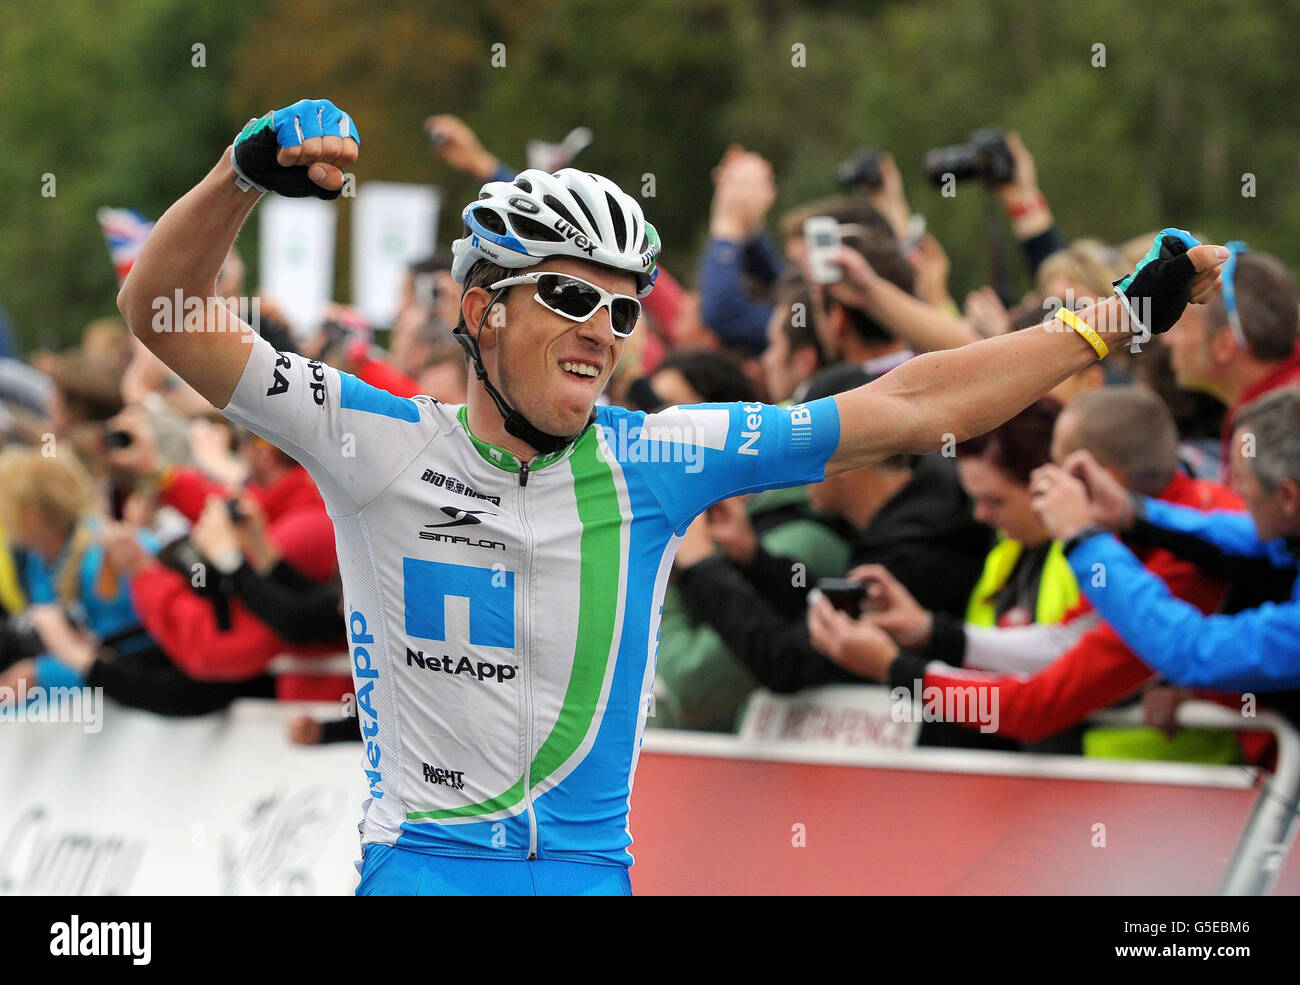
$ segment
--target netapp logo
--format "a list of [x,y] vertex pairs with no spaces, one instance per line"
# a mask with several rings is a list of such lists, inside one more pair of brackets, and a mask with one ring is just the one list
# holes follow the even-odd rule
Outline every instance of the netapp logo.
[[744,422],[744,429],[741,433],[742,442],[737,453],[755,456],[759,454],[756,444],[761,435],[763,405],[759,403],[743,405],[742,409],[746,414]]
[[440,768],[436,768],[427,763],[422,763],[424,781],[437,785],[446,785],[457,790],[464,790],[463,771],[456,771]]
[[444,655],[440,658],[434,655],[426,656],[423,650],[413,650],[407,646],[406,651],[406,663],[408,667],[417,666],[428,671],[438,671],[455,676],[466,675],[479,681],[494,680],[500,684],[515,679],[519,665],[495,664],[483,661],[475,663],[466,656],[462,656],[454,666],[451,656]]

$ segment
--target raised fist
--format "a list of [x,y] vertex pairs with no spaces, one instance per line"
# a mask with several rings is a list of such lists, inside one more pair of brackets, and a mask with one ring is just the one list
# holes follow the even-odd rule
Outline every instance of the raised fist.
[[240,188],[274,193],[287,197],[314,197],[330,200],[338,197],[345,181],[344,169],[356,161],[359,151],[359,137],[350,117],[328,100],[303,99],[292,105],[249,121],[233,142],[231,158]]

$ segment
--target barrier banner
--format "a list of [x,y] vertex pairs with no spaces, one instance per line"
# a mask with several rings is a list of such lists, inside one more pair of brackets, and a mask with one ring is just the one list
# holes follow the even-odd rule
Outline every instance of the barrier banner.
[[139,895],[307,895],[352,893],[357,880],[359,807],[366,795],[359,743],[302,748],[287,739],[288,706],[243,702],[229,712],[192,719],[169,719],[105,703],[99,732],[74,724],[30,723],[0,725],[0,894]]

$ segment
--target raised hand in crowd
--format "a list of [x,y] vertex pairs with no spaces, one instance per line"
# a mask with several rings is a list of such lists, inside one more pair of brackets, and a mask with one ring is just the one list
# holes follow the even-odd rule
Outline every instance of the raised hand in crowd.
[[927,231],[906,256],[916,272],[915,285],[915,294],[921,300],[937,308],[956,311],[956,306],[949,293],[948,282],[951,266],[949,258],[939,241]]
[[764,221],[776,198],[776,187],[771,164],[756,153],[746,151],[738,145],[731,145],[714,172],[715,191],[711,210],[709,231],[712,238],[740,243],[750,243],[762,230]]
[[1006,334],[1011,329],[1011,316],[994,289],[987,285],[968,293],[965,300],[964,314],[967,321],[981,339]]
[[208,561],[215,563],[230,558],[232,568],[238,564],[237,554],[243,557],[237,528],[232,518],[228,501],[218,496],[209,496],[206,500],[198,521],[191,530],[190,537],[195,546]]
[[251,495],[244,493],[236,501],[235,509],[239,518],[236,527],[238,542],[244,555],[255,570],[262,574],[268,573],[282,556],[279,550],[267,534],[267,520],[265,512],[260,503]]
[[996,193],[1004,205],[1017,239],[1025,240],[1045,231],[1053,225],[1054,220],[1046,199],[1039,186],[1034,158],[1016,131],[1008,131],[1005,136],[1007,147],[1013,159],[1015,172],[1013,180],[996,188]]
[[886,218],[899,241],[903,242],[908,236],[911,209],[906,199],[902,175],[892,155],[888,152],[882,151],[876,157],[882,180],[879,186],[867,187],[866,195],[872,206]]
[[488,181],[495,176],[500,166],[498,159],[483,146],[474,130],[457,117],[449,114],[429,116],[424,125],[433,142],[433,152],[450,166],[480,181]]
[[147,412],[141,406],[129,406],[107,422],[110,430],[120,432],[129,440],[117,447],[106,450],[106,458],[111,465],[143,478],[157,476],[163,467],[154,430]]
[[211,478],[228,486],[237,487],[247,478],[247,468],[231,449],[229,428],[208,418],[197,418],[190,423],[187,434],[191,451],[195,464]]

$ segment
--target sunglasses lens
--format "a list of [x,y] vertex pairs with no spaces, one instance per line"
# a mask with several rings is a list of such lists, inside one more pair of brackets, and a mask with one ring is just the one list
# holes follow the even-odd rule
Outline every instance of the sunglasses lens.
[[556,311],[577,318],[584,318],[590,315],[600,303],[600,296],[594,288],[572,278],[556,275],[546,275],[538,280],[538,294],[544,303]]
[[641,310],[639,302],[635,299],[620,297],[613,300],[611,306],[611,323],[614,333],[621,336],[626,336],[631,334],[635,327]]

